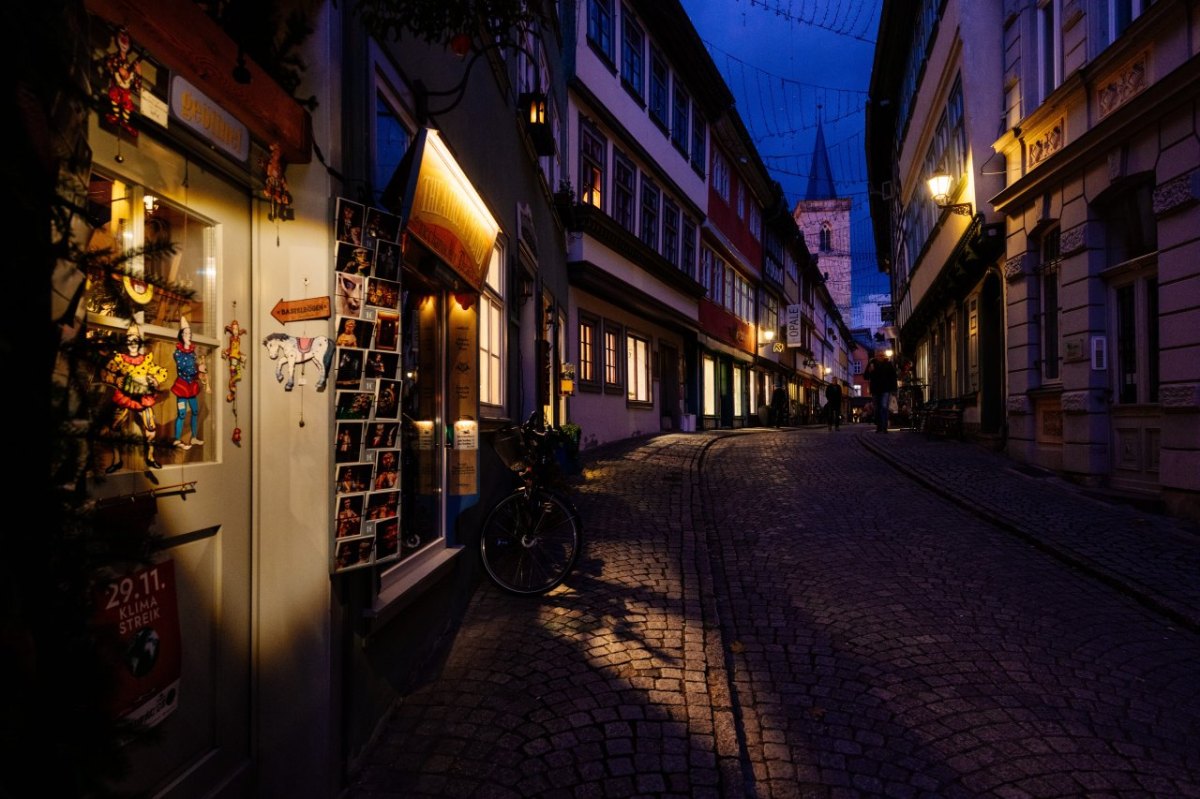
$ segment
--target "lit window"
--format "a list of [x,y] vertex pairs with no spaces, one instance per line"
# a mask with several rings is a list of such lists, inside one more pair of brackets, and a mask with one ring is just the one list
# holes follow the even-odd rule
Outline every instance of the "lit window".
[[479,368],[480,404],[502,409],[504,405],[504,308],[503,301],[504,249],[498,245],[493,251],[486,280],[479,304]]
[[632,402],[643,402],[647,403],[651,401],[650,392],[651,367],[650,360],[650,345],[648,340],[631,334],[627,338],[627,399]]
[[597,359],[598,351],[597,330],[598,326],[595,320],[581,316],[579,327],[579,340],[578,344],[579,360],[579,369],[578,376],[581,384],[597,384]]

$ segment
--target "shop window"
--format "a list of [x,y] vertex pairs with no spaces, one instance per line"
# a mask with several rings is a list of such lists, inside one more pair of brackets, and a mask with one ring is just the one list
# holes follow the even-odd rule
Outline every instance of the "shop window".
[[718,395],[716,361],[712,356],[704,355],[702,367],[703,377],[703,415],[708,416],[715,416],[717,412],[717,399]]
[[621,342],[622,330],[620,326],[606,321],[603,327],[603,350],[602,348],[604,381],[606,392],[618,392],[622,389],[621,356]]
[[582,390],[599,389],[599,370],[600,356],[598,335],[599,327],[598,321],[593,317],[588,316],[581,312],[578,331],[578,354],[579,360],[578,377]]
[[84,302],[88,316],[87,337],[97,356],[94,402],[96,427],[102,439],[94,449],[97,470],[142,470],[148,467],[216,460],[215,411],[212,398],[222,394],[209,383],[220,372],[219,340],[214,306],[218,263],[215,225],[158,196],[150,188],[98,173],[91,177],[88,195],[89,213],[100,222],[87,246],[96,264],[89,274]]
[[746,373],[745,368],[741,366],[735,366],[733,370],[733,414],[736,419],[744,416],[744,401],[743,401],[746,385],[745,377]]
[[643,337],[633,334],[628,334],[626,341],[626,360],[627,380],[626,397],[629,402],[644,403],[650,403],[651,361],[650,342]]
[[479,384],[481,411],[484,415],[499,416],[504,414],[505,315],[504,310],[504,294],[505,252],[502,244],[498,244],[493,250],[479,305]]

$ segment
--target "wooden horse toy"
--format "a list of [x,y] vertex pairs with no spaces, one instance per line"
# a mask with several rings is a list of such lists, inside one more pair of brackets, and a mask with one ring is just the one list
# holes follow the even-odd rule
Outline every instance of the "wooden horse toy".
[[331,367],[334,348],[333,343],[327,336],[307,337],[296,337],[283,333],[273,333],[266,336],[263,341],[270,359],[279,361],[276,371],[276,377],[279,382],[284,383],[284,389],[291,392],[295,383],[295,368],[297,364],[314,363],[318,371],[316,390],[324,390]]

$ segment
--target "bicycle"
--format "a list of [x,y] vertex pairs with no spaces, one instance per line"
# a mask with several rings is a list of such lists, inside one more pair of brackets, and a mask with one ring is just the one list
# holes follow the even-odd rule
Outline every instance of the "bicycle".
[[561,481],[556,454],[565,436],[559,429],[545,427],[540,413],[536,412],[522,425],[505,427],[496,434],[495,451],[507,467],[515,473],[521,484],[492,508],[485,520],[480,539],[480,555],[484,569],[495,584],[509,593],[521,595],[545,594],[563,582],[577,561],[583,544],[581,518],[573,503],[559,487]]

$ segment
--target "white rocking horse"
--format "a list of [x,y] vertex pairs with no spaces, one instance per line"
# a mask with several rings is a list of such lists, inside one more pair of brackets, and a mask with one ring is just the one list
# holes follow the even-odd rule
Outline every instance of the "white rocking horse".
[[295,385],[295,365],[310,362],[315,363],[318,373],[315,386],[318,391],[324,390],[332,363],[334,348],[332,341],[326,336],[301,338],[282,333],[272,333],[263,338],[263,344],[266,348],[270,359],[279,361],[276,371],[276,377],[279,382],[284,383],[284,390],[291,391]]

